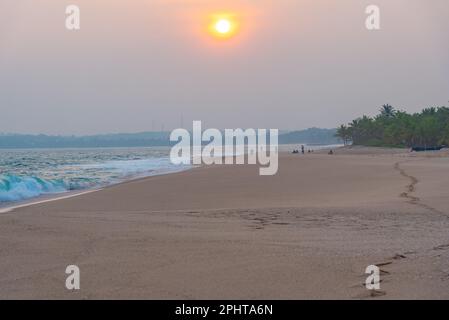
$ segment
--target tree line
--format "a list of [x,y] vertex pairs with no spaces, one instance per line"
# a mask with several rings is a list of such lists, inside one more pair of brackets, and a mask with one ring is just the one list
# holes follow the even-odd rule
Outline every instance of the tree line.
[[414,147],[449,146],[449,108],[445,107],[432,107],[423,109],[420,113],[410,114],[406,112],[397,110],[388,104],[382,106],[379,114],[374,117],[363,116],[354,120],[347,125],[342,125],[337,129],[336,136],[340,138],[345,144],[353,143],[354,145],[377,146],[404,147]]

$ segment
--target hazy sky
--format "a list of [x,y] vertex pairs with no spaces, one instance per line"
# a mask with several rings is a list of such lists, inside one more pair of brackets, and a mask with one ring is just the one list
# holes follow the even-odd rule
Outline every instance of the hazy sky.
[[[363,114],[373,115],[384,102],[411,112],[433,105],[449,105],[449,0],[443,0],[131,0],[0,0],[0,132],[67,134],[80,134],[147,131],[179,127],[183,116],[185,127],[191,127],[191,120],[202,120],[207,127],[230,128],[240,127],[294,129],[313,127],[335,127]],[[235,13],[241,28],[236,36],[226,41],[213,39],[205,29],[204,24],[209,14],[228,10]],[[71,4],[79,5],[81,12],[81,30],[73,32],[65,29],[65,7]],[[365,27],[365,9],[370,3],[381,7],[381,31],[368,31]]]

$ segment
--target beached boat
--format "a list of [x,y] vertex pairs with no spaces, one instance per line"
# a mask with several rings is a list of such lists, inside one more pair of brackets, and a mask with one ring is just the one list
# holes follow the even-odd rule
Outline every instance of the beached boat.
[[430,151],[439,151],[444,148],[446,148],[446,146],[415,146],[411,148],[411,151],[419,152]]

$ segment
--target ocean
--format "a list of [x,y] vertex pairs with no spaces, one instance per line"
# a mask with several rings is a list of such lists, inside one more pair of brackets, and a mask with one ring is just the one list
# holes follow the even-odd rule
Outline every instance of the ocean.
[[173,165],[169,159],[170,147],[149,147],[147,148],[111,148],[79,149],[0,149],[0,206],[6,205],[12,202],[21,201],[47,195],[54,195],[74,191],[100,188],[136,178],[175,172],[190,169],[189,165]]

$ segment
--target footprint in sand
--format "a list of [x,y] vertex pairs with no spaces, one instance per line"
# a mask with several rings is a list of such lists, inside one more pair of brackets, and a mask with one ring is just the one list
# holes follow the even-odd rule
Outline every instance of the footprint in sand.
[[397,260],[399,260],[407,258],[405,255],[401,254],[396,254],[396,255],[392,257],[392,259]]
[[440,245],[433,248],[433,250],[444,250],[449,249],[449,244],[442,244],[444,245]]
[[386,292],[385,291],[377,290],[372,290],[370,293],[370,297],[376,297],[385,296],[386,294]]
[[[380,290],[371,290],[369,291],[364,293],[356,296],[353,298],[374,298],[386,295],[386,291]],[[390,275],[390,272],[383,269],[380,267],[384,267],[393,264],[393,261],[386,261],[375,264],[375,266],[379,267],[380,275],[385,277],[386,276]],[[390,258],[393,260],[400,260],[405,259],[408,257],[404,254],[399,254],[399,253]],[[360,284],[356,284],[358,285],[351,286],[351,288],[355,288],[358,287],[360,288]],[[385,278],[380,278],[379,282],[382,283],[384,282]],[[365,283],[362,283],[361,285],[365,290]],[[364,278],[367,275],[363,275]]]

